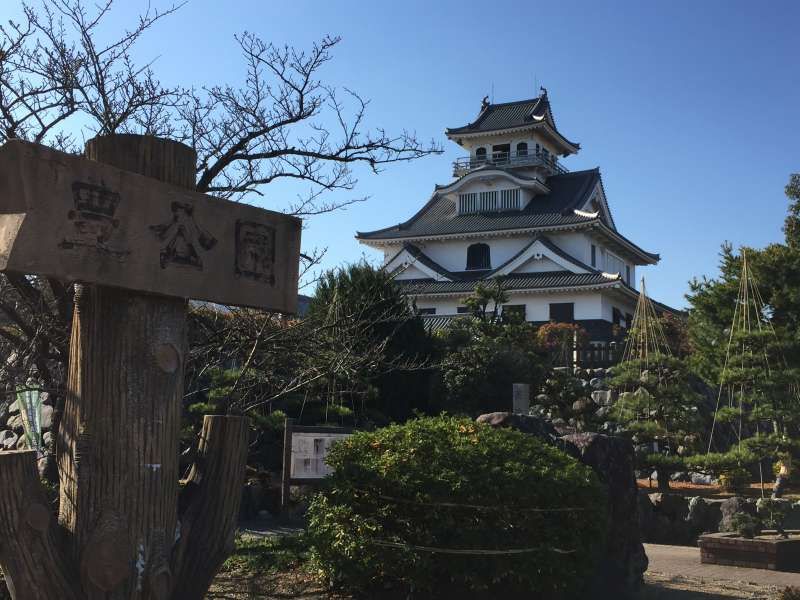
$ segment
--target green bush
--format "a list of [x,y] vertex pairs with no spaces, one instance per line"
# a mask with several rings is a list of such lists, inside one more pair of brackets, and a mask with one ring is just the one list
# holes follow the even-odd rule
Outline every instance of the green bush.
[[372,432],[360,432],[333,447],[327,461],[335,470],[326,489],[313,500],[309,512],[309,530],[315,560],[332,584],[369,595],[390,588],[397,592],[434,597],[532,597],[568,597],[577,593],[595,564],[605,529],[605,496],[593,472],[568,455],[524,433],[477,424],[470,420],[444,417],[418,419]]
[[751,539],[760,534],[761,530],[761,523],[759,519],[746,513],[736,513],[731,519],[731,526],[733,530],[746,539]]

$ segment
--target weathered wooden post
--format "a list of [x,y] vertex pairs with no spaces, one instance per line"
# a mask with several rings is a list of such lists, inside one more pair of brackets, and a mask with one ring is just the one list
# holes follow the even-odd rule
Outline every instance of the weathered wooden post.
[[246,459],[247,422],[240,416],[206,416],[197,459],[179,499],[178,446],[186,343],[187,298],[291,312],[295,310],[301,222],[296,219],[250,206],[223,201],[193,192],[196,154],[183,144],[147,136],[124,135],[94,138],[86,144],[86,158],[73,157],[38,145],[15,141],[0,147],[0,269],[77,282],[65,410],[57,440],[60,478],[60,511],[57,524],[51,519],[35,476],[35,453],[0,453],[0,483],[23,492],[0,497],[0,536],[15,538],[15,544],[0,546],[0,561],[15,599],[200,600],[231,547]]

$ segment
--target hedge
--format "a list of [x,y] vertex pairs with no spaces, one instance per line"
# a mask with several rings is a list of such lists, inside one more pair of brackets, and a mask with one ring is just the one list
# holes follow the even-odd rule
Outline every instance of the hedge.
[[333,584],[372,597],[388,589],[421,597],[531,597],[568,597],[577,594],[593,567],[603,540],[605,517],[605,495],[593,472],[565,453],[521,432],[482,425],[469,420],[442,416],[415,420],[370,432],[359,432],[334,446],[327,461],[335,469],[326,489],[314,498],[309,509],[309,531],[316,563]]

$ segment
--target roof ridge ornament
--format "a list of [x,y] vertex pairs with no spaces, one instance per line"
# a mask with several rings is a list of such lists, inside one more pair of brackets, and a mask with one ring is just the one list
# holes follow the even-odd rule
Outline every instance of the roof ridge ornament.
[[481,104],[481,112],[485,111],[490,105],[489,98],[488,94],[482,99]]

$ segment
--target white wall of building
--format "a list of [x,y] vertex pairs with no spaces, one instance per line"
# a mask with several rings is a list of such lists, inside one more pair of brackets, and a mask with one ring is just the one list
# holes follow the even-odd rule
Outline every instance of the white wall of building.
[[482,136],[478,138],[463,139],[461,146],[473,157],[475,157],[477,149],[482,147],[486,149],[487,157],[491,157],[492,153],[492,147],[495,145],[510,144],[512,152],[516,152],[517,144],[523,142],[528,144],[528,153],[535,153],[537,142],[542,150],[546,149],[551,154],[556,154],[554,148],[550,143],[543,140],[542,137],[532,132],[520,132],[516,134],[512,134],[489,136]]
[[459,189],[444,196],[445,201],[452,203],[454,212],[458,210],[458,198],[460,194],[485,192],[515,189],[520,189],[521,203],[522,209],[535,197],[532,191],[527,189],[522,188],[507,178],[508,177],[498,176],[489,176],[477,178],[458,188]]
[[602,296],[602,318],[608,321],[612,321],[613,317],[613,309],[617,308],[624,318],[626,313],[633,315],[635,310],[635,302],[623,302],[616,299],[612,299],[607,296]]
[[[474,243],[485,243],[490,246],[491,267],[496,268],[514,256],[530,243],[535,236],[529,234],[525,235],[466,239],[418,242],[414,242],[426,255],[449,271],[462,271],[466,270],[467,248]],[[568,254],[589,266],[591,240],[584,233],[551,233],[546,236],[555,245]],[[527,266],[516,272],[536,272],[565,270],[561,267],[542,261],[543,265],[539,266],[529,262]],[[384,246],[384,265],[402,249],[401,243]],[[598,247],[598,262],[600,259],[600,252]],[[598,269],[602,269],[602,265],[598,264]],[[545,264],[549,268],[542,268]]]
[[[526,321],[549,321],[549,303],[574,303],[574,316],[576,320],[603,319],[604,308],[602,295],[598,292],[551,293],[530,293],[508,292],[509,298],[507,304],[517,305],[524,304],[526,308]],[[462,297],[422,297],[416,299],[417,308],[436,308],[436,315],[453,315],[458,313],[457,308],[464,305]],[[610,311],[607,320],[611,320]],[[464,297],[468,296],[465,292]]]
[[542,256],[540,259],[532,258],[515,269],[513,273],[526,273],[551,272],[563,270],[563,267],[546,257]]

